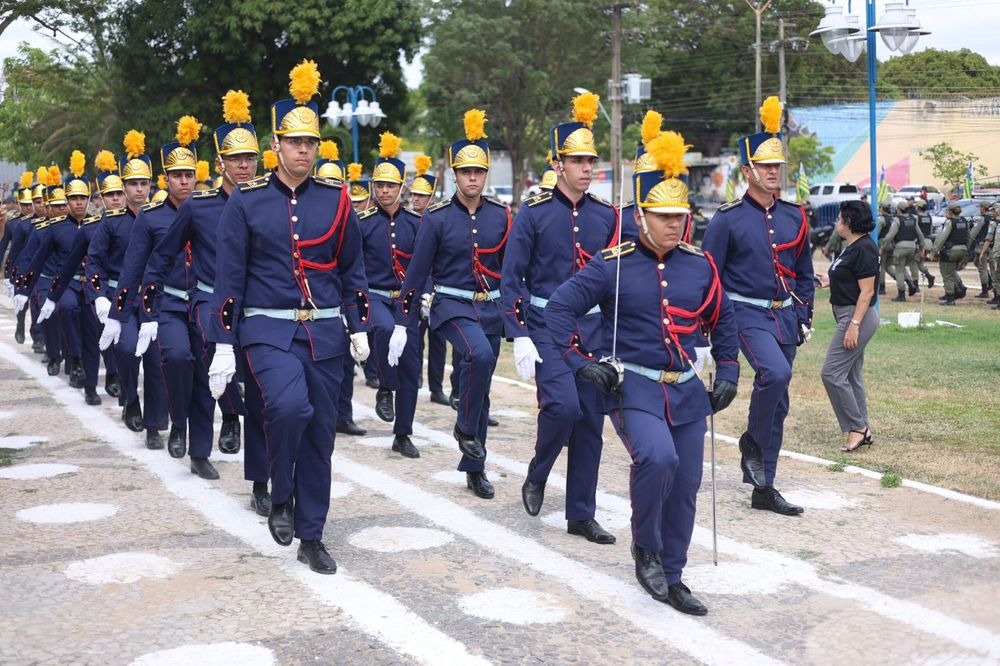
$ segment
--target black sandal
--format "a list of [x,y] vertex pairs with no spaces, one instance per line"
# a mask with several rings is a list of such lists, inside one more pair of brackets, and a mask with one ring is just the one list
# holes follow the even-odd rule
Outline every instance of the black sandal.
[[849,447],[845,444],[842,448],[842,452],[854,452],[865,446],[872,446],[874,442],[870,431],[867,427],[863,430],[850,430],[849,432],[863,435],[862,439],[853,447]]

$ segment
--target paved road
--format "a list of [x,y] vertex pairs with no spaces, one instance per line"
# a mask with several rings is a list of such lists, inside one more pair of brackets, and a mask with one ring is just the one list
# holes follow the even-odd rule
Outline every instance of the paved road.
[[782,459],[783,494],[808,508],[802,518],[788,518],[750,510],[734,445],[720,442],[718,472],[719,565],[712,565],[708,469],[685,581],[711,608],[707,618],[686,617],[647,597],[634,581],[629,545],[628,462],[609,428],[598,501],[598,519],[619,537],[615,546],[597,546],[566,534],[562,511],[564,479],[553,476],[541,518],[531,518],[522,510],[519,490],[533,444],[534,393],[516,382],[497,382],[493,408],[502,425],[490,431],[488,472],[498,491],[492,502],[473,497],[458,472],[452,412],[421,397],[415,438],[423,457],[408,461],[389,451],[392,430],[373,416],[374,392],[358,384],[356,415],[369,434],[365,439],[338,436],[326,542],[341,566],[337,576],[315,575],[269,537],[265,522],[248,509],[249,484],[242,480],[242,456],[213,455],[222,480],[206,483],[162,451],[150,451],[120,424],[113,399],[94,409],[62,377],[50,378],[29,345],[14,344],[11,311],[0,312],[0,448],[17,448],[13,465],[0,469],[0,588],[3,592],[0,663],[238,663],[242,666],[272,663],[742,663],[826,664],[831,663],[1000,663],[1000,514],[995,503],[974,504],[910,488],[883,489],[872,477],[832,471],[802,459]]

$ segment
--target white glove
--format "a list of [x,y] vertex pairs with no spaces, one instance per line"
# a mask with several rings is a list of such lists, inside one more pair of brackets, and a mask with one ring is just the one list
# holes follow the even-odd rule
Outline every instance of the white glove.
[[697,373],[700,375],[707,369],[711,371],[714,365],[714,359],[711,355],[711,347],[697,346],[695,347],[696,359],[694,365]]
[[99,348],[102,352],[107,349],[113,344],[117,344],[119,340],[121,332],[121,322],[116,319],[111,318],[107,318],[104,324],[103,330],[99,342]]
[[140,325],[136,346],[135,357],[142,357],[148,349],[151,342],[156,340],[158,329],[158,322],[145,322]]
[[21,294],[23,295],[15,295],[13,299],[14,303],[14,309],[17,314],[24,310],[28,302],[28,296]]
[[516,370],[521,377],[526,380],[531,379],[535,376],[535,363],[542,363],[542,359],[539,355],[535,346],[530,337],[524,336],[514,338],[513,347],[513,351]]
[[110,300],[103,296],[95,298],[94,304],[97,317],[102,324],[106,323],[111,306]]
[[8,297],[13,298],[14,294],[14,286],[12,281],[8,279],[4,281],[4,292]]
[[56,303],[47,297],[45,301],[40,309],[38,317],[36,319],[36,323],[41,323],[50,317],[56,308]]
[[407,342],[407,331],[405,326],[395,325],[394,329],[389,341],[388,350],[388,364],[393,367],[397,366],[401,355],[403,352]]
[[433,294],[429,293],[426,293],[421,296],[421,307],[420,309],[422,318],[427,319],[429,318],[429,314],[433,300]]
[[236,361],[233,346],[229,344],[216,344],[215,353],[208,372],[209,387],[212,397],[217,400],[222,396],[236,371]]
[[367,333],[362,332],[350,334],[351,350],[351,355],[355,362],[362,363],[370,356],[370,348],[367,337]]

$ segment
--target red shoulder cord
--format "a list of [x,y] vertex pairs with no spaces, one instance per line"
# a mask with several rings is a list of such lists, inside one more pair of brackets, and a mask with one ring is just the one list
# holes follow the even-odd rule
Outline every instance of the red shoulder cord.
[[796,257],[800,256],[805,247],[805,240],[808,235],[808,218],[803,208],[802,210],[802,222],[797,236],[792,241],[778,245],[772,249],[773,256],[776,268],[779,274],[784,277],[795,277],[795,271],[784,266],[779,259],[779,253],[794,247],[796,248]]
[[392,248],[391,252],[392,266],[397,278],[401,283],[404,279],[406,274],[406,269],[399,260],[400,258],[407,259],[412,259],[413,254],[402,251],[395,248]]
[[[613,248],[619,244],[620,220],[620,213],[617,208],[612,207],[615,219],[614,230],[612,237],[605,249]],[[593,258],[593,254],[587,252],[581,247],[576,247],[576,262],[575,271],[581,269]]]
[[[668,321],[667,331],[683,358],[690,363],[690,359],[684,350],[679,339],[679,334],[691,334],[704,323],[708,330],[713,330],[717,324],[721,309],[722,287],[717,269],[710,254],[704,253],[712,271],[712,280],[705,300],[697,310],[691,311],[675,306],[668,305],[665,309],[665,315]],[[682,325],[674,323],[674,316],[692,320],[692,324]],[[711,304],[712,310],[706,319],[702,320],[702,315]]]
[[[335,215],[326,233],[319,237],[305,240],[296,240],[294,257],[297,261],[299,268],[297,279],[300,289],[307,300],[311,300],[311,295],[306,274],[306,269],[311,269],[326,272],[334,270],[338,263],[339,254],[344,238],[344,228],[349,217],[348,198],[342,192]],[[302,249],[315,246],[326,242],[338,231],[340,231],[332,262],[320,263],[302,259]],[[292,216],[291,205],[289,201],[288,208],[290,217]]]
[[493,271],[483,265],[479,259],[480,255],[490,255],[495,254],[501,250],[506,244],[512,225],[512,219],[511,212],[509,207],[505,207],[507,220],[506,228],[504,236],[498,244],[492,248],[485,249],[476,247],[473,248],[473,269],[477,282],[484,291],[489,291],[489,285],[484,276],[491,277],[498,280],[501,278],[501,273]]

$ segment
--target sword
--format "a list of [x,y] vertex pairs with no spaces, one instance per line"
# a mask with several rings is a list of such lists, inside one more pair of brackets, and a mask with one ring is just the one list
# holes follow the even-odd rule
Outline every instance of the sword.
[[[716,517],[716,440],[714,422],[714,409],[710,414],[709,420],[710,424],[710,440],[711,474],[712,514],[712,533],[713,555],[713,565],[718,566],[717,532]],[[714,387],[713,373],[709,371],[709,382],[710,386]],[[710,389],[709,393],[712,394],[714,389]]]

